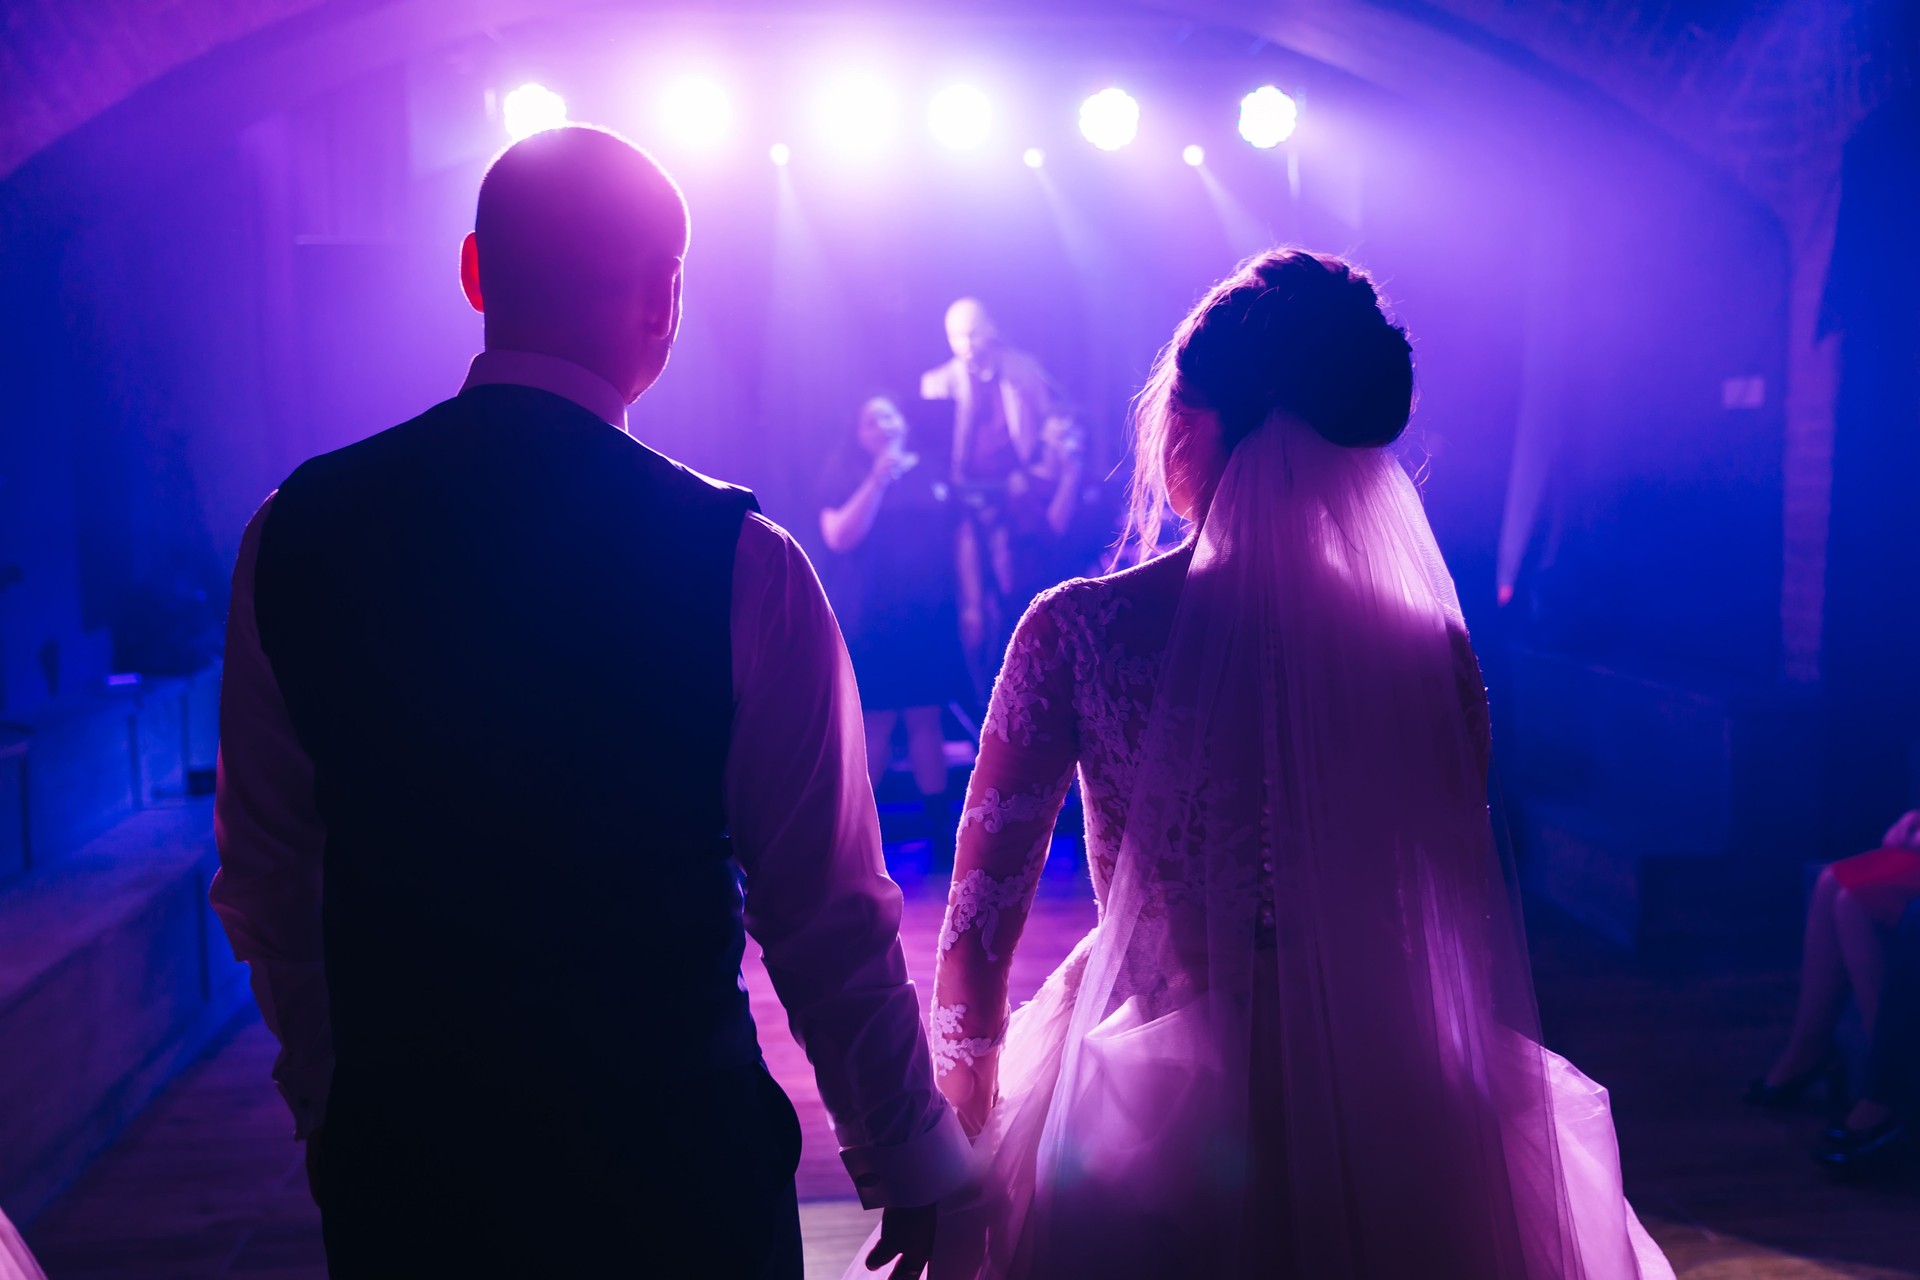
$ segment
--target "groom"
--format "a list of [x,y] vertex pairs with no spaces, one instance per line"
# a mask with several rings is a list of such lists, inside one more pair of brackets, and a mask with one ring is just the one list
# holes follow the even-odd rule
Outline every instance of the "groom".
[[217,829],[222,865],[210,895],[282,1050],[274,1071],[305,1145],[333,1276],[801,1276],[794,1111],[763,1065],[739,971],[750,931],[809,1056],[862,1203],[886,1209],[879,1260],[902,1257],[896,1276],[916,1275],[932,1246],[934,1202],[960,1182],[967,1143],[939,1095],[897,935],[901,895],[885,874],[864,760],[858,695],[838,629],[805,556],[743,490],[708,480],[628,437],[625,408],[660,376],[678,327],[688,223],[681,192],[651,158],[613,133],[569,126],[516,143],[487,172],[460,265],[466,296],[485,317],[485,345],[459,394],[398,427],[300,466],[246,528],[236,569],[223,690]]

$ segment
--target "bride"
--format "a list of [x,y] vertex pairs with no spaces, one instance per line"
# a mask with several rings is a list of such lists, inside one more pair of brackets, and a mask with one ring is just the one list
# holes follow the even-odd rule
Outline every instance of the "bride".
[[[1606,1092],[1541,1045],[1518,911],[1491,836],[1484,793],[1489,735],[1483,688],[1451,583],[1412,485],[1387,447],[1404,431],[1413,399],[1410,348],[1363,273],[1337,258],[1275,249],[1211,289],[1178,328],[1138,401],[1133,530],[1152,549],[1166,502],[1198,531],[1178,549],[1107,578],[1066,583],[1038,599],[1020,624],[995,691],[962,822],[930,1013],[939,1083],[975,1140],[975,1182],[941,1208],[933,1278],[1271,1276],[1308,1280],[1669,1278],[1674,1274],[1623,1198]],[[1007,976],[1065,793],[1078,775],[1100,921],[1030,1003],[1008,1016]]]

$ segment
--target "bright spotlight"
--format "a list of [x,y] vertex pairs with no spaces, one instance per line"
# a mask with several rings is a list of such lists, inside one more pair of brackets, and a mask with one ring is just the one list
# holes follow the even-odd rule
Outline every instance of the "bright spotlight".
[[1037,147],[1032,147],[1025,150],[1022,157],[1023,163],[1031,169],[1040,169],[1045,163],[1046,157],[1044,151]]
[[560,95],[537,83],[526,83],[509,92],[502,102],[502,119],[507,132],[517,142],[536,133],[560,127],[567,123],[566,104]]
[[1138,130],[1140,111],[1137,101],[1120,88],[1107,88],[1089,97],[1082,105],[1079,115],[1079,127],[1086,139],[1098,148],[1110,151],[1120,149],[1134,140]]
[[873,79],[851,76],[836,81],[826,88],[820,103],[819,122],[827,138],[840,150],[851,153],[873,153],[892,141],[897,125],[897,107],[893,96],[886,86]]
[[713,146],[725,138],[731,125],[732,111],[728,95],[719,84],[703,78],[689,78],[670,84],[664,94],[661,103],[663,122],[668,132],[685,145],[702,148]]
[[1269,85],[1261,87],[1246,95],[1241,101],[1239,121],[1239,134],[1253,146],[1264,149],[1274,147],[1288,139],[1295,131],[1299,108],[1294,100],[1276,87]]
[[971,85],[957,84],[940,90],[930,101],[928,115],[929,128],[936,139],[943,145],[954,150],[974,150],[984,142],[991,128],[992,118],[991,105],[983,91]]
[[776,167],[785,167],[791,159],[791,148],[785,143],[775,142],[769,149],[769,158]]
[[1194,167],[1199,167],[1204,164],[1205,158],[1204,148],[1196,144],[1190,144],[1183,149],[1182,158],[1187,165]]

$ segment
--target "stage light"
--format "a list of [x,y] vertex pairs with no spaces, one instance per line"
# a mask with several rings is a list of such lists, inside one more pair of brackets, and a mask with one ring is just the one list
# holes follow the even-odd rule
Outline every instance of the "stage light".
[[1183,149],[1182,157],[1187,166],[1198,167],[1205,163],[1205,149],[1198,144],[1190,144]]
[[1045,163],[1045,152],[1037,147],[1032,147],[1025,150],[1022,157],[1023,163],[1031,169],[1040,169]]
[[791,149],[786,143],[775,142],[769,149],[769,158],[776,167],[786,167],[791,159]]
[[1273,85],[1259,87],[1241,100],[1239,123],[1239,134],[1254,147],[1265,149],[1275,147],[1293,134],[1298,119],[1298,107],[1293,99]]
[[567,123],[566,104],[560,95],[537,83],[526,83],[509,92],[502,101],[502,119],[507,132],[513,140],[518,141],[539,132],[560,127]]
[[663,121],[668,132],[684,144],[695,147],[711,147],[725,138],[731,126],[732,108],[727,93],[718,83],[702,78],[689,78],[672,83],[663,95],[661,104]]
[[976,87],[965,84],[956,84],[940,90],[930,101],[928,115],[929,130],[941,144],[953,150],[974,150],[984,142],[991,128],[992,120],[991,104],[984,93]]
[[1079,115],[1079,127],[1086,139],[1098,148],[1110,151],[1120,149],[1134,140],[1138,130],[1140,111],[1137,101],[1120,88],[1107,88],[1089,97],[1082,105]]
[[888,88],[876,80],[858,76],[840,78],[826,88],[820,103],[819,122],[825,135],[837,149],[847,153],[868,154],[878,151],[893,140],[898,121],[897,103]]

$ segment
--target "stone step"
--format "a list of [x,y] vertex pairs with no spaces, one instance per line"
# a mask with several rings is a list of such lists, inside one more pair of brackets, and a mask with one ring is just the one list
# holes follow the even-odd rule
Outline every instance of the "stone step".
[[[173,1075],[239,1010],[247,995],[245,968],[236,962],[205,897],[216,864],[209,802],[202,800],[153,807],[125,817],[65,856],[39,864],[0,890],[0,1203],[28,1218],[67,1185]],[[135,773],[129,762],[124,785],[133,791]]]
[[1723,682],[1699,673],[1661,671],[1519,647],[1506,650],[1496,716],[1495,758],[1512,811],[1524,880],[1529,888],[1618,944],[1640,949],[1770,954],[1798,939],[1796,872],[1813,839],[1814,705],[1804,689]]
[[1798,914],[1803,900],[1797,864],[1678,843],[1652,844],[1635,825],[1580,805],[1537,802],[1515,806],[1512,814],[1522,879],[1527,889],[1616,944],[1646,954],[1698,959],[1733,959],[1773,954],[1798,937]]
[[1515,647],[1505,653],[1496,754],[1514,795],[1525,800],[1605,815],[1610,835],[1640,847],[1686,853],[1744,853],[1788,862],[1801,856],[1813,830],[1814,708],[1807,691],[1783,687],[1726,685],[1698,673],[1648,672],[1627,665]]
[[138,719],[138,696],[129,690],[105,689],[59,700],[6,727],[25,745],[26,865],[30,868],[48,865],[72,853],[135,810],[141,795],[142,754]]
[[209,792],[217,744],[218,670],[187,678],[122,678],[114,685],[45,704],[31,715],[0,722],[0,894],[11,876],[59,861],[141,807]]

